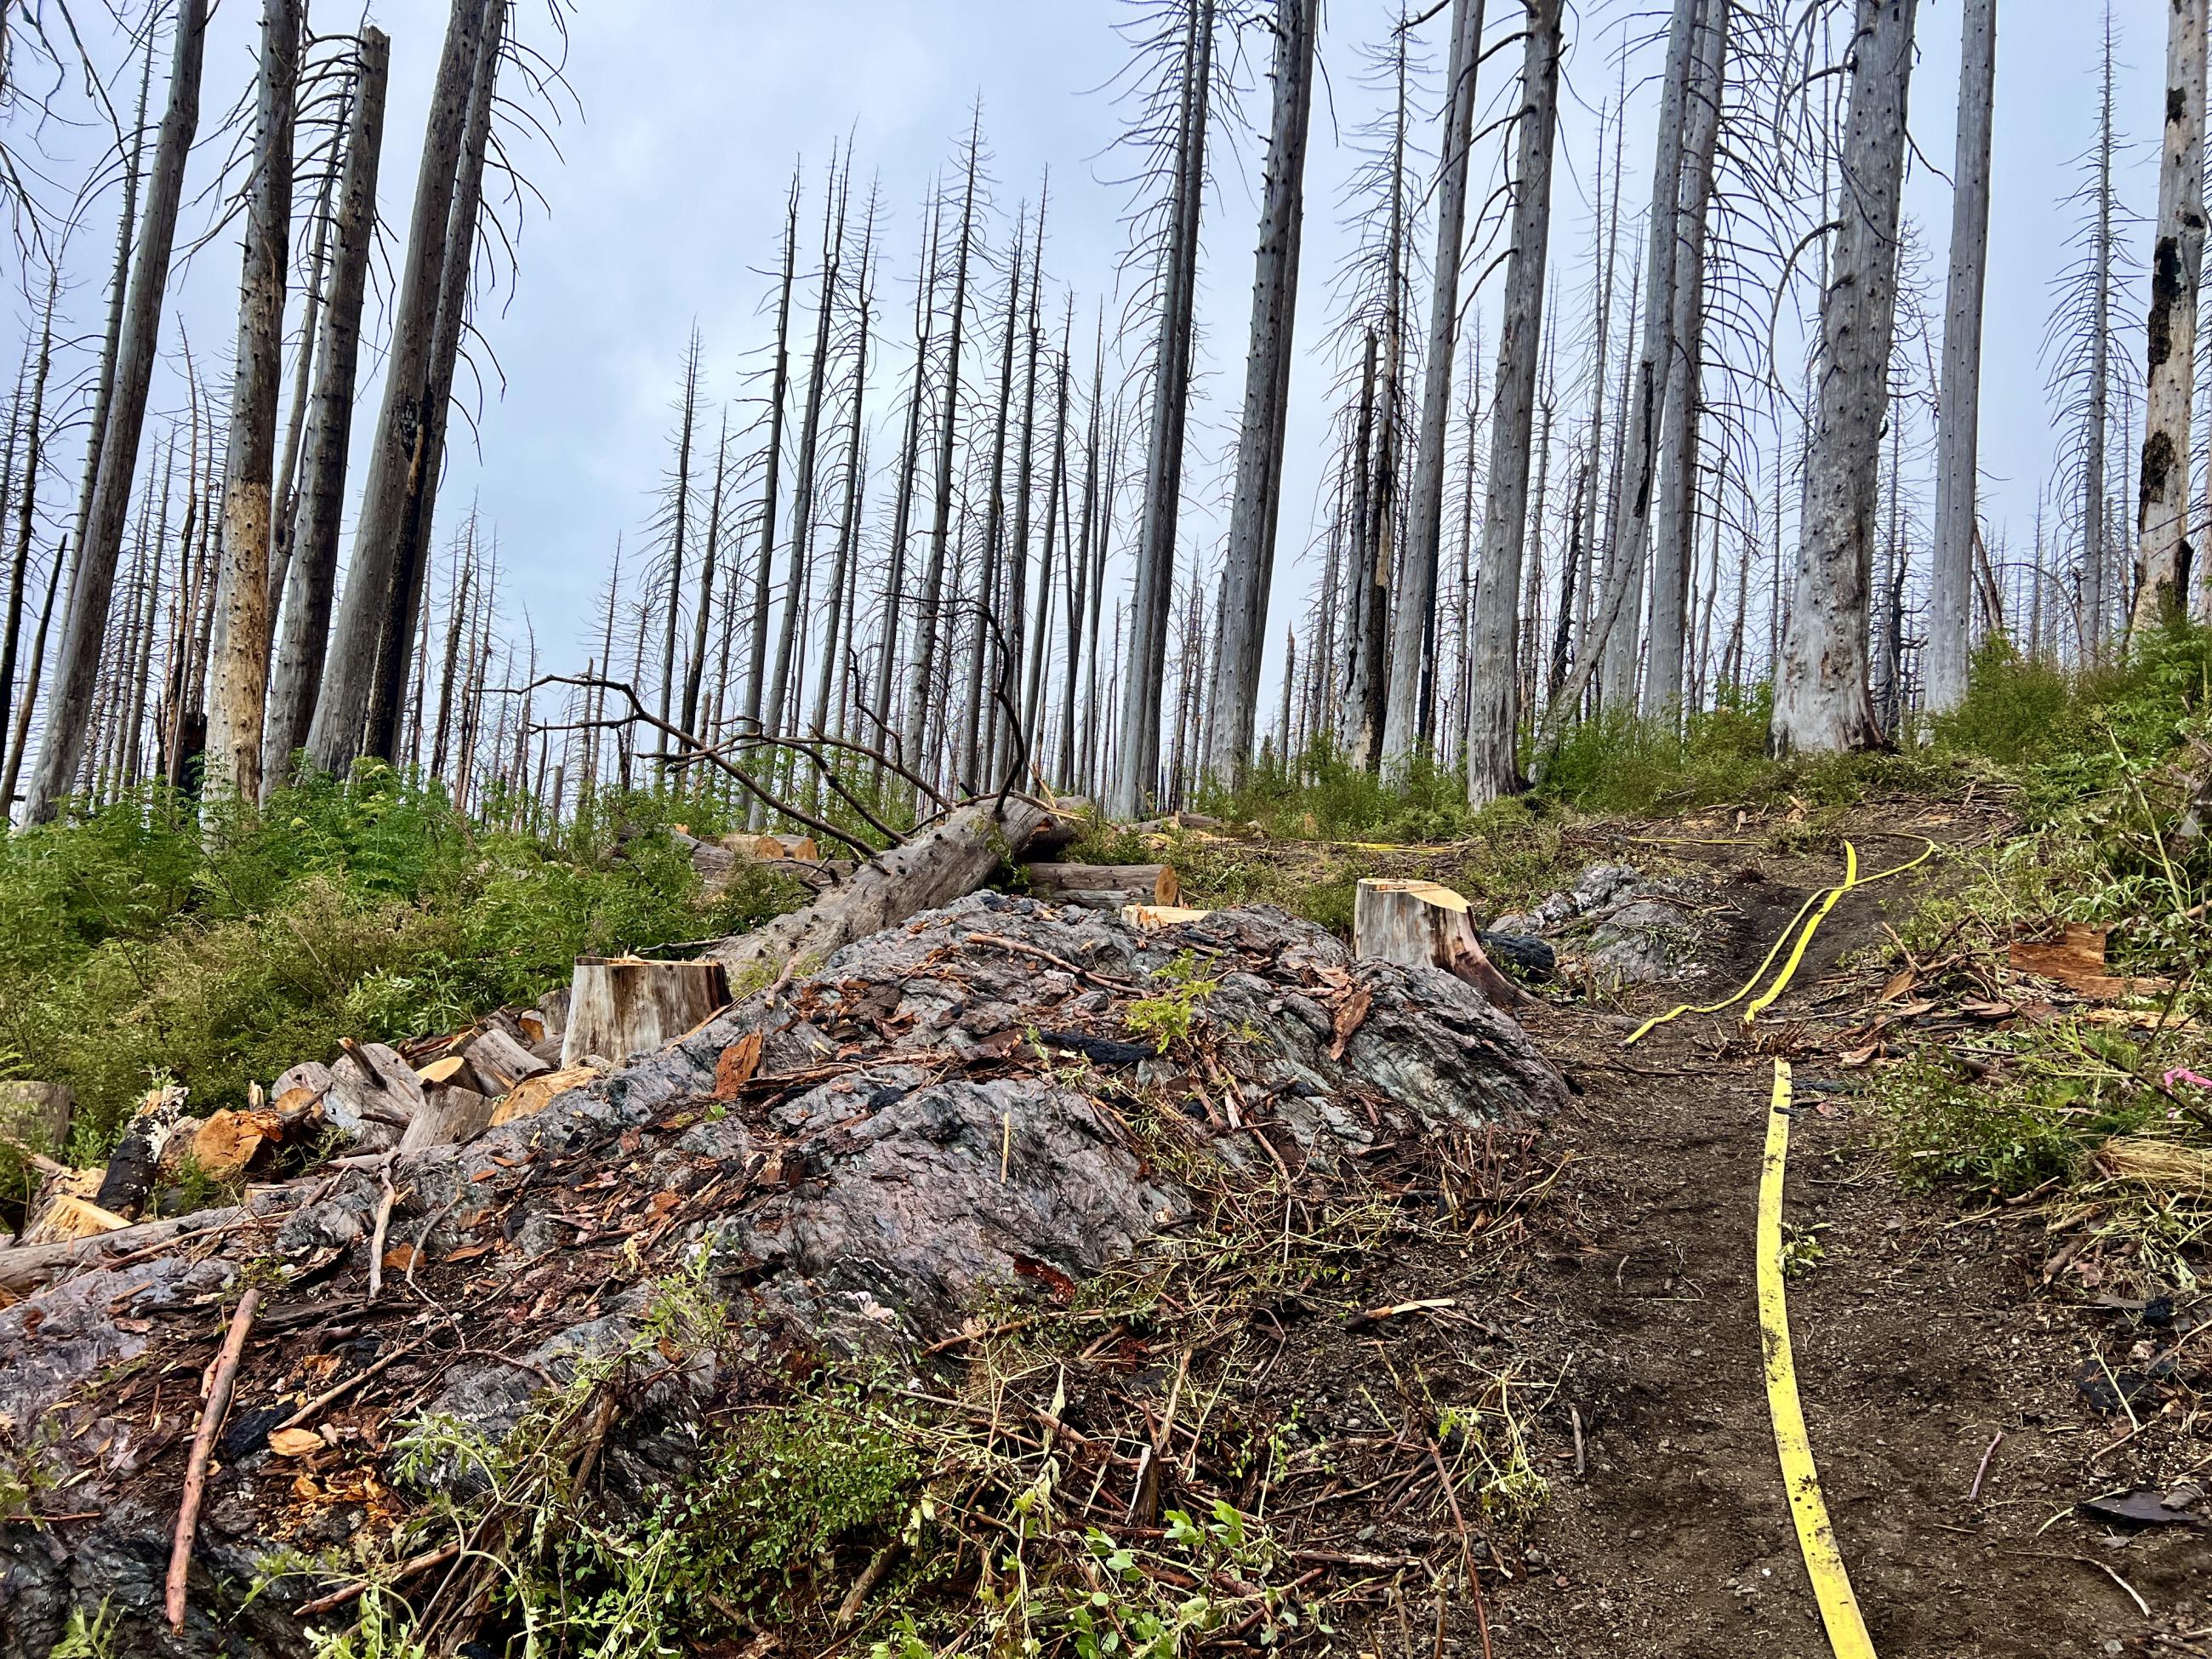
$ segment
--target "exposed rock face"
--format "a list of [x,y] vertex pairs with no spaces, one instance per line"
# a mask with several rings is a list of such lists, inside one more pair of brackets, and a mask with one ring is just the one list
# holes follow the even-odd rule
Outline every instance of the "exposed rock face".
[[[980,1291],[1050,1300],[1194,1217],[1198,1200],[1169,1170],[1188,1158],[1273,1175],[1557,1108],[1565,1087],[1517,1025],[1461,981],[1433,969],[1359,961],[1322,931],[1269,909],[1230,910],[1147,935],[1090,910],[981,893],[842,949],[769,1006],[754,995],[689,1037],[472,1142],[399,1158],[382,1299],[362,1310],[380,1180],[370,1170],[344,1171],[319,1200],[231,1237],[203,1262],[174,1256],[74,1279],[0,1315],[0,1399],[15,1462],[73,1479],[63,1507],[98,1521],[0,1528],[0,1659],[44,1659],[71,1606],[118,1610],[125,1652],[196,1656],[303,1651],[305,1637],[289,1612],[330,1581],[286,1578],[238,1611],[276,1547],[335,1547],[364,1524],[360,1509],[325,1505],[310,1524],[287,1512],[298,1479],[336,1492],[343,1470],[317,1462],[313,1479],[265,1449],[266,1430],[306,1398],[314,1356],[343,1349],[340,1378],[414,1340],[423,1358],[387,1373],[393,1399],[327,1460],[393,1486],[391,1443],[410,1421],[441,1413],[495,1440],[586,1362],[659,1346],[606,1439],[606,1480],[615,1491],[680,1478],[707,1404],[736,1386],[722,1355],[653,1336],[655,1281],[678,1274],[738,1314],[751,1343],[913,1354],[957,1328]],[[286,1270],[241,1373],[222,1467],[211,1481],[184,1632],[160,1623],[160,1583],[200,1373],[220,1330],[224,1287],[253,1260]],[[149,1443],[149,1378],[166,1365],[162,1431]]]
[[1601,983],[1656,983],[1685,977],[1693,971],[1702,939],[1683,906],[1679,884],[1652,882],[1631,865],[1601,864],[1587,868],[1573,889],[1552,893],[1531,913],[1502,917],[1493,925],[1499,933],[1542,935],[1561,939],[1572,972]]

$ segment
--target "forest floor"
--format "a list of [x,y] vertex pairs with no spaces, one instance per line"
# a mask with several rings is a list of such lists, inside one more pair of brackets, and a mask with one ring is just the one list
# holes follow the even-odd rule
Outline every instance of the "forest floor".
[[[2209,1449],[2128,1365],[2190,1330],[2188,1297],[2160,1332],[2046,1268],[2055,1249],[2033,1212],[1907,1186],[1846,1046],[1881,997],[1885,972],[1872,952],[1943,875],[1909,878],[1847,894],[1820,930],[1787,996],[1747,1035],[1736,1013],[1685,1017],[1624,1050],[1634,1020],[1693,994],[1717,1000],[1751,975],[1807,896],[1838,879],[1840,847],[1779,855],[1711,817],[1621,830],[1615,856],[1652,854],[1704,872],[1715,887],[1706,970],[1696,982],[1638,994],[1615,1010],[1549,1006],[1529,1026],[1577,1093],[1538,1146],[1560,1170],[1521,1249],[1470,1274],[1457,1251],[1416,1252],[1378,1262],[1360,1294],[1383,1304],[1452,1295],[1462,1326],[1370,1340],[1393,1372],[1449,1371],[1474,1340],[1527,1387],[1528,1458],[1549,1487],[1486,1604],[1486,1646],[1473,1607],[1389,1605],[1360,1636],[1372,1652],[1814,1659],[1830,1651],[1799,1553],[1771,1429],[1754,1291],[1754,1215],[1775,1055],[1793,1058],[1797,1103],[1784,1219],[1805,1263],[1788,1287],[1801,1389],[1827,1501],[1876,1651],[1887,1659],[2212,1652],[2212,1585],[2200,1523],[2116,1529],[2075,1508],[2103,1495],[2205,1483]],[[1858,843],[1864,867],[1908,855],[1922,838],[1971,842],[2000,828],[2001,814],[1893,802],[1857,809],[1836,830]],[[1362,1530],[1366,1547],[1434,1548],[1456,1525],[1435,1486]]]

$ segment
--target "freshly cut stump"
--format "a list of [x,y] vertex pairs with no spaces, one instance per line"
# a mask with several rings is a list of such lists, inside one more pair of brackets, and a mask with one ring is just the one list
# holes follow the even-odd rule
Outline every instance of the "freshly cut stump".
[[590,1054],[618,1063],[657,1050],[696,1028],[730,1002],[726,976],[721,963],[709,961],[667,963],[631,958],[580,958],[575,963],[571,988],[569,1018],[561,1053],[563,1070],[579,1066]]
[[1532,1000],[1493,966],[1482,949],[1466,897],[1439,884],[1427,880],[1369,878],[1358,882],[1355,902],[1354,951],[1356,957],[1443,969],[1480,989],[1498,1008],[1513,1011]]

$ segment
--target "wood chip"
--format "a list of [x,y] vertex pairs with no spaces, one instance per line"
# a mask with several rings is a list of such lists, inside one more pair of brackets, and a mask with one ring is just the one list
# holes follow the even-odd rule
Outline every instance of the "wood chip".
[[301,1457],[323,1449],[325,1443],[316,1431],[302,1428],[279,1428],[268,1436],[269,1449],[278,1456]]
[[714,1098],[726,1102],[737,1100],[745,1084],[750,1081],[760,1065],[765,1034],[758,1030],[749,1033],[723,1050],[716,1066]]

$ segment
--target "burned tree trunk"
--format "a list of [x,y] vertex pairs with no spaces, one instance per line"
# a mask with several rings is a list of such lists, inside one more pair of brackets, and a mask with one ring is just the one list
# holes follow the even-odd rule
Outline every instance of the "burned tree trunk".
[[179,0],[169,100],[160,132],[116,358],[112,398],[106,416],[50,707],[53,712],[30,784],[27,816],[33,822],[52,817],[76,781],[90,733],[89,719],[153,372],[186,161],[197,133],[207,13],[206,0]]
[[1528,477],[1547,252],[1552,163],[1557,126],[1563,0],[1528,0],[1510,255],[1500,342],[1480,582],[1477,599],[1468,753],[1468,798],[1476,806],[1486,805],[1518,787],[1518,595],[1528,514]]
[[747,727],[757,733],[761,728],[785,412],[789,380],[789,325],[794,280],[800,181],[794,172],[787,207],[783,264],[778,307],[759,543],[750,608],[747,674],[743,714]]
[[[1631,711],[1635,708],[1646,565],[1656,499],[1656,468],[1665,384],[1676,345],[1673,336],[1680,243],[1676,226],[1689,93],[1694,69],[1699,22],[1709,0],[1675,0],[1662,91],[1646,252],[1642,348],[1636,361],[1626,424],[1623,430],[1623,475],[1611,536],[1609,575],[1585,649],[1585,669],[1601,664],[1601,702],[1607,708]],[[1579,703],[1586,672],[1577,673],[1567,689],[1568,701]]]
[[1166,654],[1172,601],[1192,352],[1206,136],[1212,72],[1214,0],[1187,0],[1188,14],[1182,58],[1158,341],[1155,349],[1146,472],[1120,749],[1105,805],[1110,817],[1135,818],[1158,784]]
[[369,260],[376,228],[375,204],[389,70],[390,43],[386,34],[372,27],[362,31],[335,224],[329,293],[321,319],[313,406],[306,446],[305,478],[289,558],[275,668],[270,694],[264,776],[282,782],[306,739],[320,690],[332,604]]
[[1954,165],[1951,252],[1946,293],[1942,382],[1939,391],[1936,532],[1928,643],[1924,655],[1927,703],[1935,713],[1949,712],[1965,698],[1968,681],[1972,546],[1976,532],[1980,356],[1990,206],[1996,15],[1996,0],[1966,0],[1964,9],[1960,83]]
[[2199,287],[2206,233],[2203,181],[2207,58],[2207,0],[2170,0],[2159,208],[2148,332],[2148,383],[2139,488],[2134,628],[2144,629],[2185,615],[2193,552],[2189,536],[2191,424]]
[[[1214,687],[1215,714],[1206,754],[1206,772],[1218,784],[1240,783],[1250,759],[1279,524],[1303,229],[1304,186],[1320,21],[1317,0],[1279,0],[1274,20],[1273,100],[1252,306],[1244,404],[1240,423],[1236,479],[1223,580],[1221,642]],[[1479,15],[1482,0],[1462,0],[1462,12],[1471,3]]]
[[294,113],[303,22],[301,0],[263,0],[253,174],[247,193],[244,270],[240,293],[209,677],[210,766],[218,787],[250,805],[262,793],[262,738],[270,671],[270,572],[277,408],[282,377],[293,174]]
[[919,639],[913,668],[905,735],[908,763],[926,773],[931,767],[923,743],[930,726],[940,640],[945,635],[940,614],[953,500],[954,458],[959,408],[961,362],[980,155],[980,125],[970,129],[963,198],[960,218],[946,354],[945,383],[937,444],[933,524],[928,559],[918,611]]
[[1906,134],[1905,117],[1917,0],[1859,0],[1842,156],[1841,222],[1822,307],[1821,366],[1812,445],[1807,461],[1807,513],[1777,684],[1770,743],[1776,752],[1830,752],[1874,746],[1882,738],[1869,686],[1869,577],[1897,291],[1899,212]]
[[1445,464],[1459,311],[1459,290],[1470,152],[1473,142],[1484,0],[1455,0],[1444,106],[1446,111],[1437,197],[1437,245],[1423,395],[1402,572],[1395,597],[1397,611],[1390,659],[1382,750],[1385,765],[1402,766],[1416,754],[1425,726],[1422,693],[1442,545]]
[[511,0],[488,0],[485,24],[474,68],[440,277],[436,319],[428,357],[416,464],[409,470],[392,587],[392,612],[385,620],[363,738],[364,750],[388,762],[398,760],[398,732],[405,702],[406,662],[427,585],[433,520],[444,459],[447,427],[463,332],[466,324],[483,179]]
[[343,772],[362,750],[384,635],[411,615],[398,569],[416,482],[430,462],[432,365],[458,176],[489,7],[504,0],[453,0],[425,132],[405,256],[400,270],[384,398],[371,447],[368,472],[346,586],[307,742],[311,758],[324,771]]
[[1680,720],[1691,611],[1703,356],[1705,245],[1725,78],[1729,19],[1734,0],[1707,0],[1685,118],[1684,171],[1674,228],[1679,245],[1674,257],[1673,348],[1666,367],[1662,401],[1656,512],[1650,515],[1651,607],[1648,659],[1642,704],[1645,714],[1673,728]]
[[[50,276],[48,295],[33,370],[27,410],[21,411],[24,463],[17,486],[15,538],[4,617],[0,617],[0,757],[7,753],[11,696],[15,686],[35,520],[42,451],[46,390],[51,369],[53,311],[58,287],[58,274]],[[6,789],[0,791],[0,831],[4,831],[12,804],[12,775]],[[24,691],[26,706],[33,699],[38,675],[35,664]],[[10,480],[0,477],[0,491]],[[0,522],[0,537],[4,537],[4,524]]]

